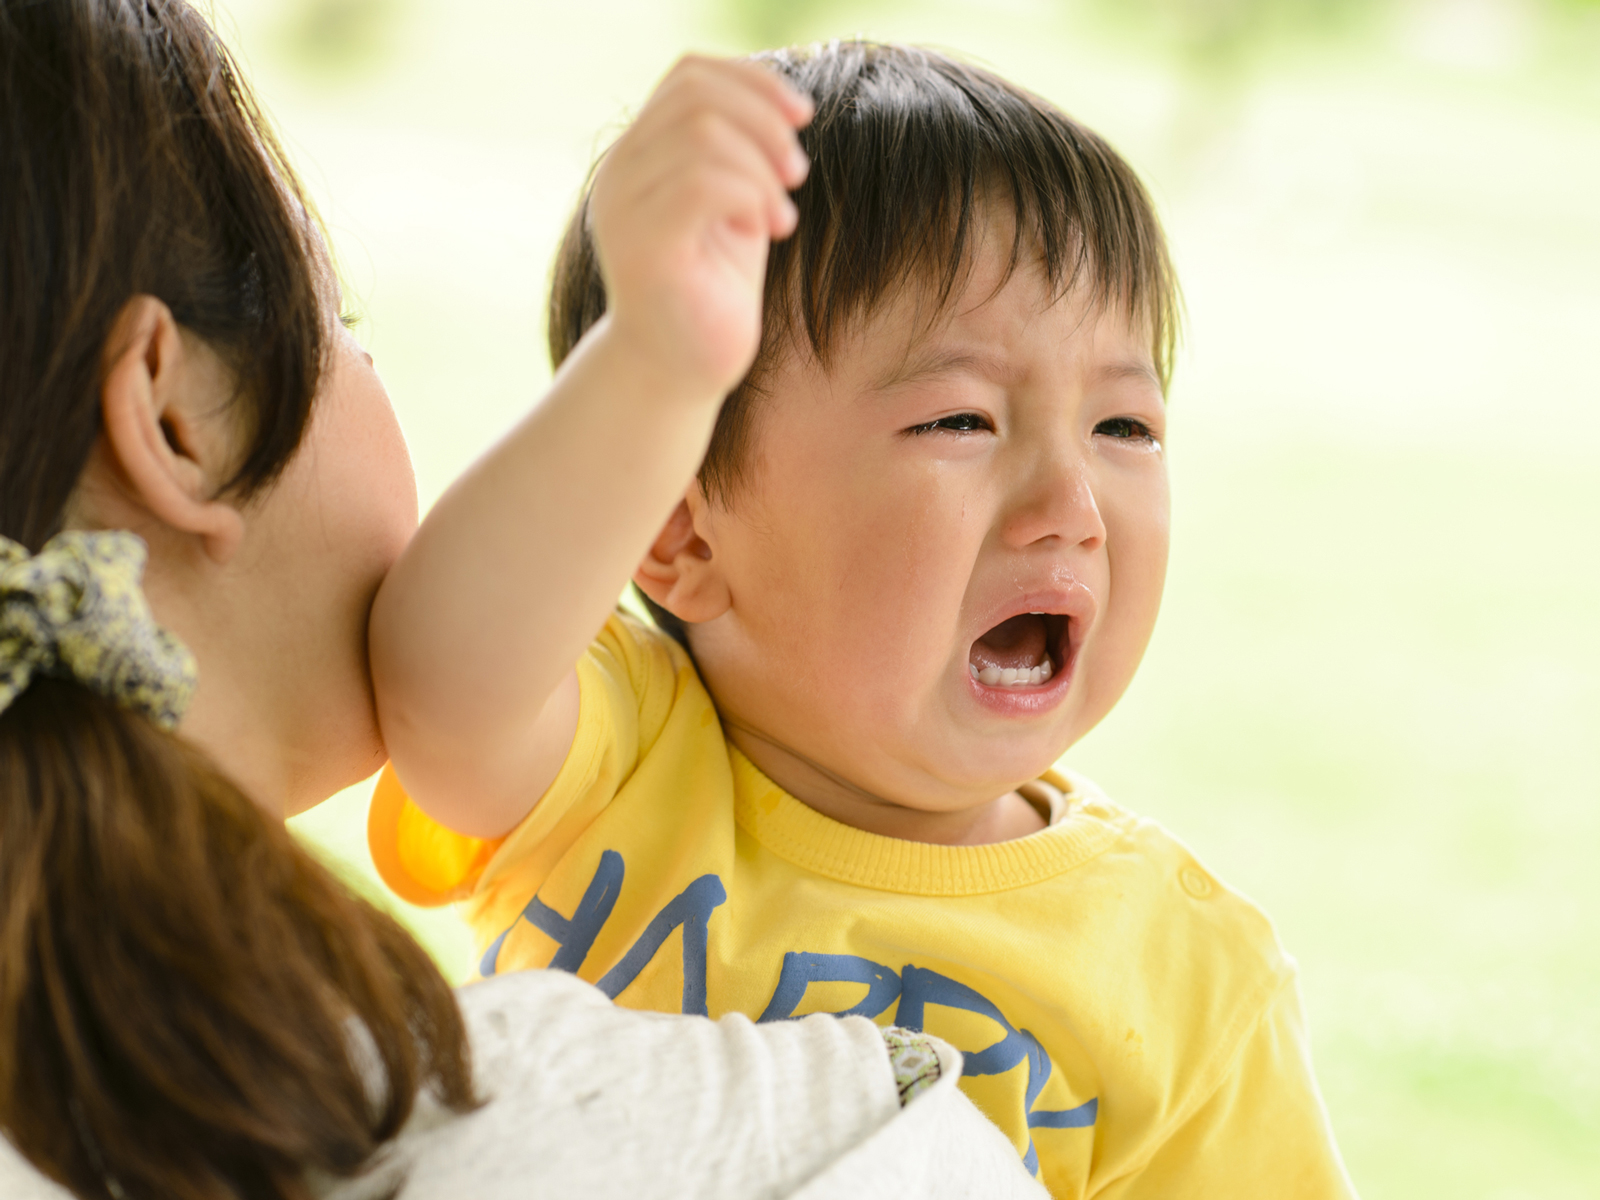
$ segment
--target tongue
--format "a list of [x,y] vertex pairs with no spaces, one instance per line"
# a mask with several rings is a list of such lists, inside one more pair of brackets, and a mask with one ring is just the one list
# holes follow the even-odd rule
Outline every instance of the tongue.
[[1047,634],[1045,618],[1036,614],[1023,614],[1000,623],[973,644],[968,660],[979,671],[991,666],[1003,669],[1030,669],[1043,663],[1047,656]]

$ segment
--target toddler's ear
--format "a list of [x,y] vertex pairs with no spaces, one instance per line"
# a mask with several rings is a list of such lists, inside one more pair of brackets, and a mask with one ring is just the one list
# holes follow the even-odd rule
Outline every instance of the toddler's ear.
[[634,582],[652,601],[687,623],[702,623],[715,619],[729,608],[730,596],[711,547],[696,527],[696,517],[705,506],[695,486],[686,498],[677,505],[634,574]]

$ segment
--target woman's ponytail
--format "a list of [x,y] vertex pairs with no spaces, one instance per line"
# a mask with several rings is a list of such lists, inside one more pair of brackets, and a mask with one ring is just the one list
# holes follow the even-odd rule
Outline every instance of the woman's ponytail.
[[[429,1086],[455,1106],[470,1105],[470,1081],[457,1009],[444,981],[404,929],[345,890],[266,814],[181,740],[72,681],[36,680],[0,717],[0,1124],[20,1152],[80,1196],[212,1200],[222,1197],[304,1197],[307,1166],[338,1176],[353,1174],[404,1123],[418,1087]],[[371,1064],[352,1042],[362,1027],[377,1055]]]

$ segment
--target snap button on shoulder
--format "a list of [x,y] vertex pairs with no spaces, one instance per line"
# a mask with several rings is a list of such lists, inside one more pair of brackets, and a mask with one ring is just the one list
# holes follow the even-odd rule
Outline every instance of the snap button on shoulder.
[[1203,871],[1194,866],[1187,866],[1181,870],[1179,877],[1180,883],[1184,890],[1194,897],[1203,899],[1209,896],[1213,890],[1213,884]]

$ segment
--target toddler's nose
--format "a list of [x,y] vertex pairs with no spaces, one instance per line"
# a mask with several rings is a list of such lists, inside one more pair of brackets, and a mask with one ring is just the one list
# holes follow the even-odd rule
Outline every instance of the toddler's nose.
[[1058,539],[1064,545],[1096,549],[1104,542],[1106,530],[1092,486],[1087,463],[1069,456],[1058,454],[1040,454],[1020,484],[1005,519],[1003,533],[1006,543],[1019,548],[1049,539]]

